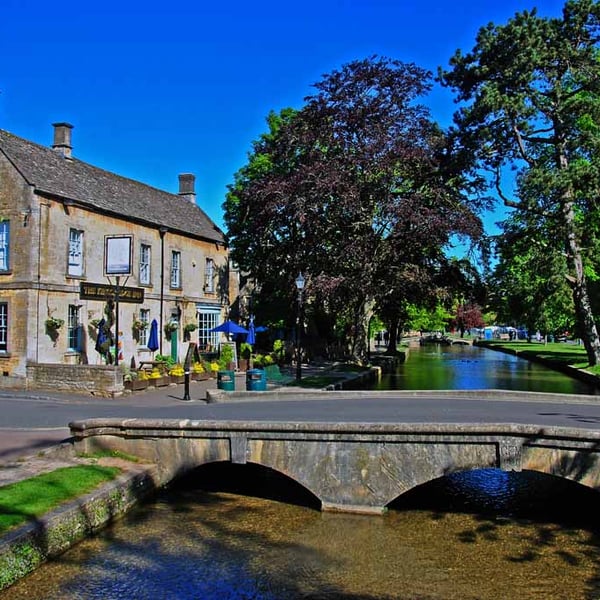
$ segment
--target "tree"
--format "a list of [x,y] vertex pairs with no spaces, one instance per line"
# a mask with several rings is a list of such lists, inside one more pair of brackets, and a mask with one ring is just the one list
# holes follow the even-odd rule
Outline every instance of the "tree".
[[[462,147],[477,156],[479,165],[492,173],[492,184],[506,205],[542,219],[549,232],[551,245],[561,243],[569,265],[568,276],[579,326],[590,365],[600,362],[600,341],[593,315],[586,277],[593,265],[583,248],[585,238],[595,238],[598,218],[600,179],[600,78],[598,46],[600,3],[592,0],[570,0],[565,4],[561,18],[540,18],[535,11],[519,13],[504,26],[489,25],[479,30],[475,48],[464,56],[459,50],[451,61],[451,70],[439,72],[442,83],[454,89],[464,106],[456,113],[455,118]],[[515,193],[511,195],[504,184],[507,165],[516,170]]]
[[271,290],[283,290],[283,295],[293,293],[293,279],[300,270],[308,278],[306,307],[315,322],[328,323],[332,330],[318,332],[324,337],[348,339],[348,352],[359,357],[366,352],[368,318],[376,311],[393,332],[408,298],[436,296],[445,259],[442,249],[454,233],[478,236],[482,227],[464,193],[462,171],[453,167],[449,138],[431,120],[427,109],[417,102],[431,87],[431,74],[414,65],[375,57],[347,64],[315,83],[316,93],[306,98],[303,109],[269,116],[270,130],[255,143],[247,166],[240,171],[226,198],[225,213],[234,259]]

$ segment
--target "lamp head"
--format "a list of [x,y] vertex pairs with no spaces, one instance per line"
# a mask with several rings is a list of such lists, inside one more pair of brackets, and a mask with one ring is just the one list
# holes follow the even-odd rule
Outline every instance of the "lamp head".
[[298,291],[302,291],[304,287],[305,283],[305,279],[302,274],[303,273],[299,273],[299,274],[295,280],[295,284]]

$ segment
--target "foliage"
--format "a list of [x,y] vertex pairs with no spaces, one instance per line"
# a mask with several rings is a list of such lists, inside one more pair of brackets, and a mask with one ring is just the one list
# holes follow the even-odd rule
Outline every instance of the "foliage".
[[282,364],[285,359],[285,344],[283,340],[279,339],[274,340],[273,347],[273,356],[275,360],[278,364]]
[[103,483],[112,480],[120,473],[120,469],[113,467],[105,467],[94,465],[82,465],[73,467],[66,467],[9,485],[0,487],[0,503],[2,510],[0,517],[0,533],[31,520],[36,519],[65,502],[88,492]]
[[224,370],[228,368],[229,364],[233,362],[234,354],[233,349],[230,345],[226,344],[222,344],[220,350],[219,360],[218,361],[220,370]]
[[247,360],[251,358],[252,350],[252,346],[246,342],[242,342],[240,345],[240,352],[241,358],[245,359]]
[[184,376],[185,372],[183,366],[180,364],[174,364],[169,370],[169,375],[176,377]]
[[456,312],[451,324],[453,326],[458,329],[462,337],[466,331],[475,328],[481,328],[485,326],[485,324],[480,306],[473,303],[459,303],[456,308]]
[[175,364],[175,360],[173,359],[171,355],[156,354],[154,358],[155,361],[160,363],[164,363],[167,369],[168,369],[172,368]]
[[164,334],[167,339],[170,339],[173,332],[178,330],[178,323],[176,322],[168,322],[164,325],[163,330],[164,328]]
[[306,105],[297,111],[289,109],[268,116],[269,131],[256,140],[247,165],[236,174],[234,184],[230,186],[224,207],[233,260],[260,284],[256,300],[259,304],[269,298],[281,313],[290,315],[287,325],[292,328],[295,315],[288,308],[297,304],[294,280],[299,271],[308,279],[302,306],[302,323],[320,322],[319,335],[331,346],[335,340],[343,340],[349,353],[360,355],[366,351],[368,313],[375,304],[385,321],[396,319],[408,299],[435,298],[445,283],[440,276],[445,262],[443,248],[455,233],[477,237],[482,226],[467,198],[460,170],[456,169],[448,139],[431,120],[428,111],[418,102],[431,88],[431,74],[417,66],[385,58],[374,57],[345,65],[315,84],[316,93],[306,99]]
[[[479,31],[473,51],[463,55],[459,50],[453,58],[450,71],[440,72],[441,82],[454,89],[463,107],[454,115],[460,147],[478,159],[478,165],[491,173],[491,184],[504,204],[526,215],[548,233],[547,241],[551,252],[566,251],[573,302],[583,341],[591,364],[600,362],[600,342],[591,307],[586,274],[595,276],[596,263],[593,255],[598,249],[598,233],[600,170],[600,78],[598,74],[598,43],[600,31],[600,3],[590,0],[567,0],[561,18],[540,18],[535,11],[518,13],[503,26],[490,24]],[[514,196],[503,185],[509,168],[516,172]]]
[[441,305],[438,305],[431,310],[412,304],[407,306],[407,319],[406,324],[409,329],[419,331],[445,331],[448,323],[452,317],[451,313]]

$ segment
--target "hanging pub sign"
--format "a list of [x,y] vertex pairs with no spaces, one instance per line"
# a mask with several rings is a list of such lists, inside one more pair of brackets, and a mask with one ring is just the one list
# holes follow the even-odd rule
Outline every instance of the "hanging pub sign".
[[131,275],[132,271],[132,235],[122,235],[120,236],[105,236],[105,263],[104,268],[106,276],[112,276]]
[[[83,282],[80,282],[80,299],[85,300],[96,300],[100,301],[115,300],[116,293],[115,286],[111,285]],[[144,289],[135,287],[119,286],[119,302],[140,303],[144,303]]]

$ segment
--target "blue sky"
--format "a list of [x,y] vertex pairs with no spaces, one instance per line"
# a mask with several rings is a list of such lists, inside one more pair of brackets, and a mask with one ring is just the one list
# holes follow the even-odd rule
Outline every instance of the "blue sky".
[[[313,83],[345,63],[375,54],[414,63],[435,72],[438,66],[446,66],[457,47],[467,51],[473,47],[477,30],[489,22],[504,23],[517,12],[537,6],[541,15],[559,16],[564,2],[555,0],[432,0],[425,2],[402,0],[305,0],[301,2],[208,2],[204,0],[173,0],[166,2],[115,0],[90,1],[2,0],[0,14],[0,128],[44,145],[52,145],[52,122],[65,121],[73,124],[73,155],[91,164],[172,192],[178,192],[178,173],[195,173],[198,203],[220,227],[226,186],[233,182],[233,175],[245,162],[252,143],[266,128],[265,119],[270,110],[301,106]],[[426,102],[441,125],[449,125],[454,107],[448,90],[435,89]],[[497,215],[485,219],[491,226]]]

